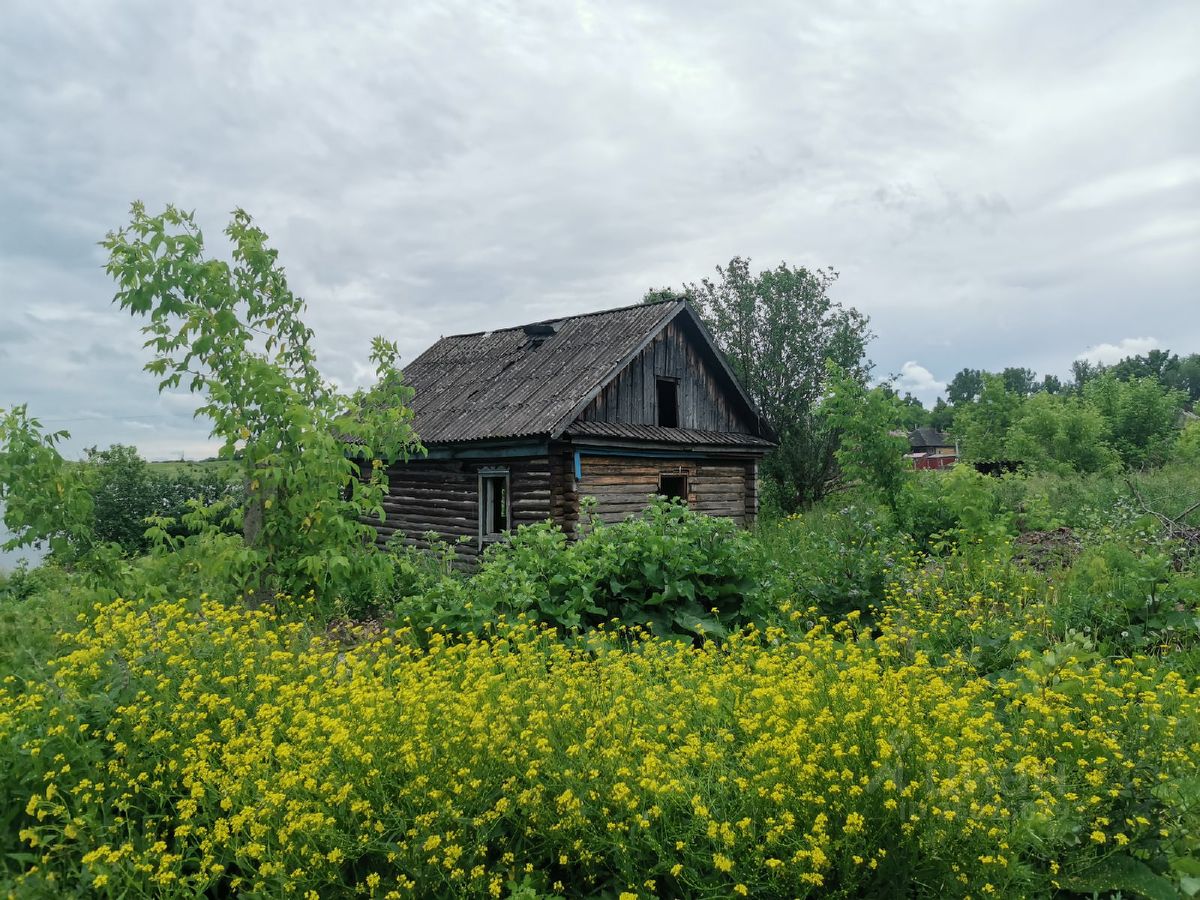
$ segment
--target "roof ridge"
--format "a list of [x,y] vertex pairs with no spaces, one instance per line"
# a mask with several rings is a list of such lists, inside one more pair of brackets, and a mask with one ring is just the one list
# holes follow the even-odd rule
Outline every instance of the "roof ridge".
[[645,302],[575,314],[545,318],[511,326],[445,335],[438,340],[443,340],[451,338],[468,337],[501,332],[521,330],[530,325],[546,322],[562,322],[567,320],[582,319],[594,317],[646,307],[687,301],[683,298],[665,298],[657,300]]

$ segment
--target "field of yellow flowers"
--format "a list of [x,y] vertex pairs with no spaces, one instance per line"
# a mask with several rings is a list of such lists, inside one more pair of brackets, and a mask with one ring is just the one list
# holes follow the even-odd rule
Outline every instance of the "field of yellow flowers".
[[[14,896],[475,896],[738,897],[857,896],[1014,897],[1122,888],[1151,897],[1176,895],[1162,862],[1189,866],[1200,812],[1200,695],[1174,670],[1142,656],[1106,660],[1068,643],[1015,658],[1011,667],[982,678],[967,652],[930,656],[919,635],[965,606],[914,571],[890,593],[878,627],[867,628],[855,614],[833,622],[808,609],[783,609],[782,626],[745,629],[723,642],[700,646],[604,630],[571,640],[524,620],[501,621],[478,636],[459,638],[401,628],[338,641],[278,613],[203,599],[96,604],[66,641],[45,683],[7,677],[0,689],[0,777],[20,836],[9,857]],[[964,604],[987,617],[983,596]]]

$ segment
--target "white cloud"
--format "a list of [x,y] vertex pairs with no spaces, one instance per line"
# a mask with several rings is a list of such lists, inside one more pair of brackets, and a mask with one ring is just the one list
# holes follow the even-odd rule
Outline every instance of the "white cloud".
[[906,361],[901,367],[899,374],[894,384],[894,388],[899,394],[911,393],[925,404],[930,406],[938,396],[944,394],[946,387],[946,383],[938,380],[928,369],[914,361]]
[[1187,315],[1200,282],[1200,185],[1193,151],[1200,137],[1200,59],[1193,47],[1200,9],[1193,0],[1137,5],[1079,0],[1048,4],[913,2],[710,5],[632,0],[494,8],[465,0],[366,1],[349,10],[304,0],[264,11],[230,0],[187,5],[135,0],[10,0],[0,40],[0,407],[26,401],[45,419],[71,419],[77,446],[125,441],[155,453],[204,446],[208,430],[185,398],[158,398],[133,321],[114,309],[97,242],[139,197],[154,211],[169,200],[196,211],[214,254],[225,253],[220,231],[228,209],[244,206],[271,236],[295,290],[306,298],[323,372],[345,385],[361,384],[371,335],[395,339],[407,363],[441,335],[636,302],[647,288],[696,281],[738,253],[763,268],[779,261],[838,269],[834,298],[868,314],[879,337],[869,350],[880,372],[902,371],[901,387],[930,402],[941,384],[928,373],[1029,364],[1064,370],[1074,349],[1124,334],[1169,334],[1175,352],[1200,351],[1200,319]]
[[1154,337],[1132,337],[1123,339],[1117,343],[1102,343],[1089,348],[1076,356],[1075,360],[1086,360],[1104,365],[1112,365],[1127,357],[1146,354],[1151,350],[1160,348],[1162,344]]

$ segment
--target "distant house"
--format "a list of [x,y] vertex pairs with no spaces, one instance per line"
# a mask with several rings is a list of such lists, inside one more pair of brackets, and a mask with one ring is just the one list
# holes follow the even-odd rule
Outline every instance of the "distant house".
[[932,428],[922,427],[913,430],[907,434],[910,450],[906,457],[912,460],[916,469],[942,469],[952,467],[958,460],[958,451],[957,442],[947,434]]
[[472,556],[516,526],[552,519],[570,532],[579,521],[581,497],[595,497],[594,514],[604,521],[617,521],[644,508],[653,493],[681,499],[698,511],[750,525],[757,514],[759,460],[775,443],[775,436],[739,383],[694,310],[684,301],[672,300],[549,320],[522,326],[442,338],[404,369],[414,391],[415,428],[429,456],[390,466],[386,521],[379,529],[381,541],[397,536],[406,544],[424,547],[428,531],[449,541],[468,536],[460,551]]

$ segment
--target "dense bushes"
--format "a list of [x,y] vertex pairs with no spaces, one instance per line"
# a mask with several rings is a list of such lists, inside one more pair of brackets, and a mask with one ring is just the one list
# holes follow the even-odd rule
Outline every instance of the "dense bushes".
[[145,534],[150,516],[172,519],[174,533],[184,533],[180,522],[189,509],[188,501],[197,501],[206,507],[223,500],[241,503],[243,488],[234,481],[227,463],[179,470],[158,471],[139,456],[134,447],[114,445],[105,450],[91,450],[85,463],[94,467],[95,476],[89,488],[93,499],[94,533],[97,540],[119,544],[126,553],[133,555],[145,553],[152,544]]
[[621,525],[589,525],[574,543],[549,524],[524,529],[489,550],[473,574],[455,568],[452,547],[433,555],[397,551],[384,581],[360,587],[377,605],[371,622],[329,628],[315,598],[281,596],[254,610],[233,593],[246,552],[240,537],[211,531],[116,568],[96,604],[97,586],[55,567],[16,573],[0,586],[0,660],[11,673],[0,688],[0,789],[6,798],[0,840],[8,886],[21,896],[126,895],[601,896],[1030,896],[1117,891],[1159,898],[1197,893],[1200,864],[1200,566],[1193,546],[1164,520],[1197,524],[1198,470],[1183,465],[1123,481],[1050,475],[986,478],[966,469],[908,479],[892,510],[865,492],[748,533],[666,502]]
[[536,620],[566,629],[591,627],[616,619],[628,625],[643,625],[659,636],[685,636],[691,639],[723,635],[730,629],[764,617],[768,609],[762,575],[764,558],[761,546],[746,532],[725,521],[699,515],[676,503],[657,501],[640,516],[607,526],[596,520],[584,525],[579,540],[570,541],[559,527],[549,523],[519,528],[509,541],[488,547],[478,571],[469,578],[456,573],[449,563],[450,547],[432,560],[416,551],[398,553],[400,598],[395,608],[398,617],[423,625],[477,634],[499,615],[527,614]]

